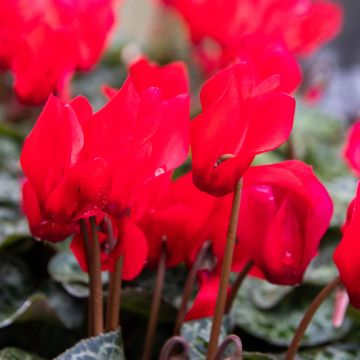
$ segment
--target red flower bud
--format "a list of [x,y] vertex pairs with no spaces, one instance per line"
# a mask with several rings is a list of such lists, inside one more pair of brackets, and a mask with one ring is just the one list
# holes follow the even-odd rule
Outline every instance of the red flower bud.
[[332,214],[333,208],[332,202],[325,188],[315,176],[311,168],[303,163],[295,160],[272,165],[259,166],[250,168],[244,177],[244,184],[237,236],[238,240],[233,259],[233,270],[240,271],[249,260],[254,260],[255,267],[252,273],[261,277],[265,277],[268,281],[278,284],[293,285],[301,282],[305,271],[310,262],[317,253],[320,240],[328,228]]

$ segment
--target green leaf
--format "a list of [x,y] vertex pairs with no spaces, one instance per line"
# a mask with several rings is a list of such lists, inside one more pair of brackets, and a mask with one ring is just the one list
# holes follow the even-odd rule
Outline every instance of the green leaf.
[[[181,334],[188,342],[190,346],[190,356],[191,360],[202,360],[205,358],[208,346],[211,330],[212,322],[212,318],[205,318],[186,322],[182,325]],[[228,317],[225,317],[224,323],[221,329],[220,337],[220,341],[223,341],[226,336],[228,335],[230,327],[230,322]]]
[[332,179],[328,181],[324,182],[324,184],[328,191],[333,201],[334,205],[334,213],[331,221],[331,225],[339,227],[343,225],[346,217],[348,205],[355,196],[357,183],[357,179],[351,176],[341,176]]
[[[122,311],[128,311],[148,318],[150,314],[153,293],[149,291],[144,290],[140,288],[126,288],[122,290],[121,297],[121,305]],[[164,322],[173,323],[175,317],[177,312],[175,308],[164,300],[162,300],[160,308],[158,322]]]
[[20,194],[21,184],[19,178],[14,176],[9,175],[7,172],[0,172],[0,186],[1,190],[0,195],[0,203],[3,207],[5,205],[10,206],[17,207],[20,201]]
[[56,321],[60,320],[58,316],[52,307],[49,303],[45,295],[40,293],[32,295],[22,303],[19,307],[0,322],[0,328],[2,328],[16,322],[16,323],[30,321],[35,320]]
[[55,321],[68,328],[73,328],[81,325],[83,317],[83,312],[80,304],[75,304],[74,299],[70,297],[67,293],[58,289],[54,283],[43,289],[46,293],[33,293],[34,289],[31,284],[30,270],[23,261],[17,258],[8,256],[0,257],[0,276],[1,280],[0,299],[0,328],[6,327],[14,323],[26,322],[34,320]]
[[290,286],[281,286],[272,284],[266,281],[261,280],[253,279],[253,285],[251,289],[252,296],[255,306],[262,309],[270,309],[276,305],[288,294],[294,289]]
[[52,283],[49,279],[47,287],[43,289],[46,295],[48,304],[55,312],[62,323],[67,329],[76,329],[81,327],[84,322],[85,314],[84,308],[85,302],[70,295],[64,290],[62,286],[53,282]]
[[83,272],[71,251],[63,251],[55,255],[50,261],[48,266],[48,270],[53,279],[59,282],[63,283],[72,282],[76,282],[88,284],[89,281],[87,273]]
[[[6,174],[5,176],[12,175],[15,180],[19,181],[18,177],[19,171],[19,161],[18,161],[20,153],[20,149],[19,144],[15,142],[11,139],[2,137],[0,143],[0,172]],[[20,187],[20,181],[19,183],[19,189]]]
[[348,344],[341,344],[336,345],[332,345],[317,349],[300,352],[300,359],[303,360],[358,360],[360,357],[360,345]]
[[57,357],[53,360],[121,360],[125,359],[123,348],[121,335],[121,331],[118,330],[83,340],[78,343],[73,347]]
[[0,208],[0,250],[4,250],[4,249],[14,245],[23,240],[30,238],[27,221],[24,217],[19,215],[18,211],[8,208]]
[[243,360],[276,360],[277,358],[275,356],[268,354],[256,352],[243,352]]
[[320,286],[324,286],[327,284],[337,276],[338,276],[338,271],[333,261],[333,254],[336,247],[341,237],[340,231],[328,231],[324,238],[321,242],[321,245],[318,256],[315,257],[307,269],[304,278],[304,283],[309,284]]
[[[168,269],[167,270],[165,275],[164,286],[162,297],[167,303],[172,305],[174,308],[178,308],[181,302],[183,287],[186,281],[187,273],[185,266],[181,266],[181,265],[174,268]],[[152,293],[155,285],[156,271],[149,270],[145,269],[131,286],[136,287],[140,287],[150,293]]]
[[[277,305],[270,310],[264,310],[255,305],[252,289],[254,283],[252,279],[247,279],[240,290],[233,307],[231,317],[235,324],[248,333],[264,340],[271,344],[281,346],[287,346],[291,340],[303,316],[305,311],[313,299],[320,291],[318,287],[308,286],[300,286],[296,288],[279,302]],[[321,306],[317,312],[308,328],[301,345],[314,346],[339,339],[345,336],[351,328],[351,321],[348,317],[341,328],[334,328],[332,325],[333,299],[329,297]]]
[[279,153],[275,151],[270,151],[272,152],[267,152],[257,155],[254,160],[252,164],[252,166],[265,165],[277,163],[283,161],[284,159]]
[[325,180],[328,180],[338,176],[342,176],[347,170],[341,156],[341,150],[344,142],[346,130],[344,123],[332,117],[306,105],[298,100],[297,105],[294,127],[292,137],[297,157],[313,166],[316,173]]
[[42,360],[42,358],[34,354],[29,353],[17,348],[11,347],[7,347],[9,348],[5,348],[0,351],[0,360]]
[[32,288],[30,279],[29,270],[25,263],[16,258],[8,256],[2,256],[0,259],[0,277],[1,281],[0,296],[0,328],[10,324],[23,312],[24,304],[31,293],[33,289]]
[[[89,279],[87,273],[83,272],[74,256],[71,251],[67,250],[68,251],[62,251],[56,254],[50,261],[48,265],[48,270],[52,278],[56,281],[60,282],[63,286],[67,292],[76,297],[84,298],[89,296],[89,291],[88,287]],[[102,279],[104,285],[108,282],[108,275],[106,272],[102,272]]]

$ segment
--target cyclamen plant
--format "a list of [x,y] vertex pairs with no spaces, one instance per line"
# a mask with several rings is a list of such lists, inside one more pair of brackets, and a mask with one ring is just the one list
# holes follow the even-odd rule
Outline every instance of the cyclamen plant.
[[[119,329],[122,282],[137,279],[145,267],[156,271],[156,280],[142,359],[151,359],[166,270],[184,263],[188,271],[172,336],[164,346],[159,359],[170,359],[179,343],[187,350],[187,342],[179,336],[183,322],[212,316],[212,325],[206,360],[219,359],[232,341],[236,348],[233,358],[242,359],[242,344],[238,337],[231,335],[220,345],[219,336],[225,314],[230,314],[244,278],[248,275],[279,285],[297,285],[302,283],[305,271],[318,252],[320,243],[329,226],[333,211],[333,203],[327,191],[310,166],[299,160],[290,160],[268,165],[251,166],[257,155],[277,149],[288,140],[293,127],[296,100],[292,94],[299,86],[302,75],[295,56],[308,54],[337,34],[341,25],[341,8],[328,1],[230,1],[225,8],[221,2],[163,1],[177,10],[186,21],[196,55],[206,71],[214,74],[203,85],[200,92],[201,110],[191,121],[189,81],[185,64],[175,61],[162,67],[141,56],[129,66],[128,76],[120,89],[104,86],[107,103],[95,113],[86,97],[80,96],[68,101],[49,92],[63,93],[67,79],[75,70],[91,68],[101,54],[105,40],[114,21],[111,1],[95,1],[85,5],[50,1],[39,24],[28,33],[27,18],[20,11],[14,12],[21,33],[12,32],[0,22],[0,35],[9,41],[20,42],[26,33],[32,67],[22,67],[22,54],[7,47],[0,53],[2,67],[11,69],[15,75],[15,91],[25,102],[40,102],[50,95],[32,130],[24,142],[20,160],[24,175],[22,204],[33,237],[56,244],[71,236],[70,248],[83,271],[89,274],[88,335],[93,336]],[[358,272],[356,245],[356,233],[359,214],[359,191],[349,208],[347,221],[343,228],[343,237],[333,257],[340,274],[314,300],[296,332],[285,357],[289,360],[294,359],[303,335],[315,311],[332,290],[341,284],[345,286],[353,306],[359,308],[360,296],[356,281]],[[71,59],[52,62],[53,51],[39,61],[42,47],[49,42],[60,52],[59,43],[69,43]],[[188,158],[190,148],[192,169],[178,178],[174,173]],[[101,272],[109,272],[109,285],[104,319],[104,298]],[[42,79],[49,65],[53,74],[37,93],[32,87]],[[215,58],[205,45],[208,36],[221,47]],[[346,153],[350,163],[356,166],[354,145],[350,144]],[[101,19],[98,33],[88,24]],[[190,305],[193,290],[197,285],[198,292]],[[236,273],[235,281],[230,281],[230,272]],[[75,17],[77,26],[68,26]],[[60,36],[63,41],[49,41]],[[213,26],[215,17],[220,26]]]

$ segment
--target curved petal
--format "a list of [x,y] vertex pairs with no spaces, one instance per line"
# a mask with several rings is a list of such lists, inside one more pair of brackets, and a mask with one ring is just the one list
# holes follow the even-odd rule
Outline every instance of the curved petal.
[[60,183],[64,174],[70,166],[76,162],[84,143],[83,131],[75,113],[70,106],[65,104],[60,100],[51,94],[33,129],[24,142],[23,148],[20,157],[20,161],[24,172],[26,176],[31,183],[37,195],[40,207],[44,206],[45,201],[50,193],[58,183]]
[[355,201],[353,204],[353,209],[352,216],[346,227],[344,234],[334,253],[334,261],[339,271],[341,280],[345,287],[349,295],[351,304],[360,310],[360,298],[359,279],[358,275],[360,272],[359,249],[359,236],[358,238],[360,222],[360,187],[358,184]]
[[138,92],[140,93],[144,90],[150,87],[157,87],[159,88],[164,99],[168,99],[181,94],[189,94],[189,88],[188,77],[185,64],[179,61],[168,64],[164,66],[160,66],[150,61],[143,56],[131,65],[129,71]]

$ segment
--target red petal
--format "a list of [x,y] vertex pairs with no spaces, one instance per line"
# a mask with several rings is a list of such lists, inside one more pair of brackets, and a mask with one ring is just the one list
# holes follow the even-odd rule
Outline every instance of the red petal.
[[334,256],[334,261],[340,273],[341,280],[345,287],[349,295],[351,304],[360,310],[360,299],[359,276],[360,271],[359,242],[358,233],[359,235],[360,215],[360,187],[358,184],[353,212],[353,216],[347,226],[343,237],[335,251]]
[[145,57],[141,58],[130,66],[130,74],[134,82],[136,88],[139,93],[150,87],[157,87],[159,88],[164,99],[168,99],[181,94],[189,94],[189,88],[187,72],[185,65],[181,62],[173,62],[164,66],[160,66],[155,63],[149,62]]
[[74,112],[70,106],[63,103],[51,94],[48,100],[32,131],[25,140],[20,158],[23,171],[36,192],[40,207],[44,205],[50,193],[56,185],[60,183],[64,174],[67,170],[69,166],[75,163],[83,146],[84,141],[82,129]]
[[121,246],[121,252],[124,257],[124,261],[122,273],[122,278],[125,280],[131,280],[138,276],[142,270],[145,264],[147,256],[148,250],[147,242],[143,233],[131,220],[126,217],[123,217],[119,224],[119,239]]

